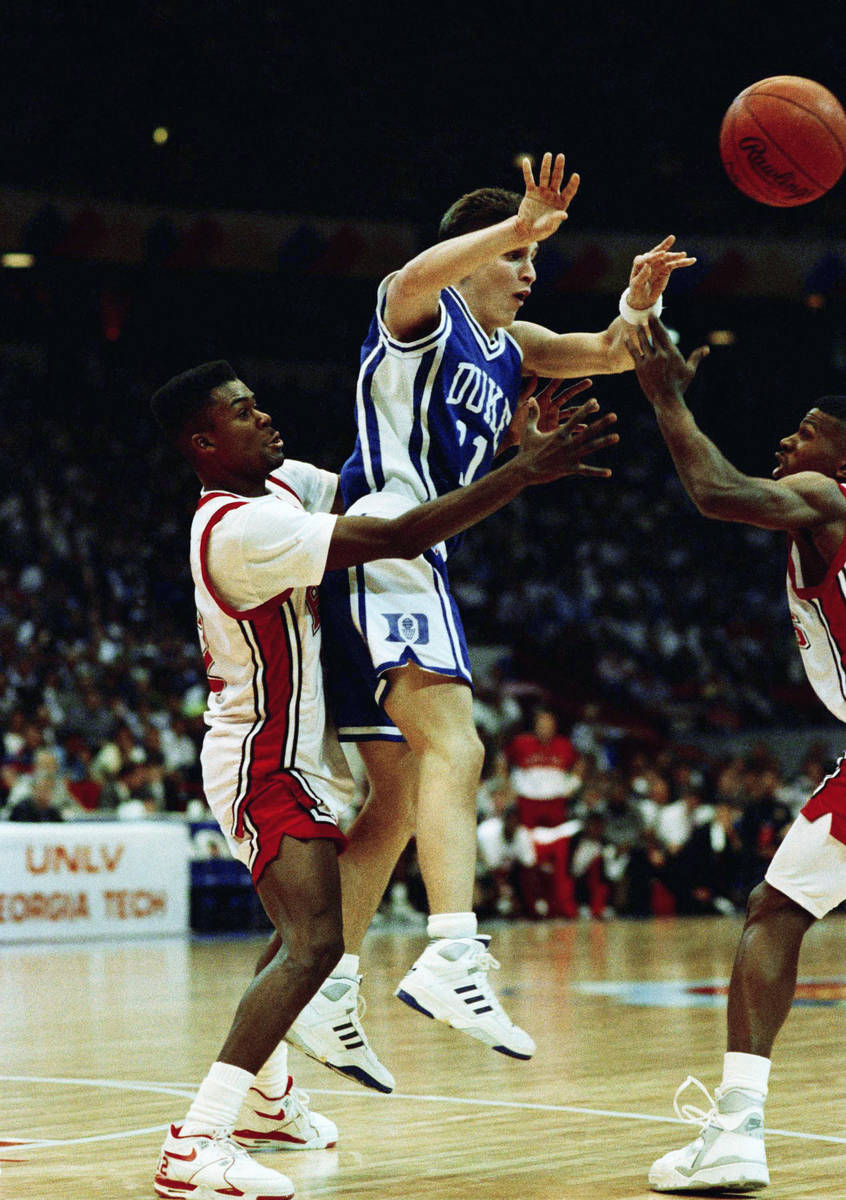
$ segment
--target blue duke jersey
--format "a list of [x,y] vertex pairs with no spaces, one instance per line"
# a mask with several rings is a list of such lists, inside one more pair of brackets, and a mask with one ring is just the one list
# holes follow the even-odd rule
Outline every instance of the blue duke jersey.
[[[375,492],[392,493],[415,504],[430,500],[487,473],[514,412],[520,383],[522,354],[515,340],[502,328],[489,337],[474,318],[460,293],[452,287],[441,292],[436,329],[418,340],[404,343],[393,338],[384,322],[388,276],[379,287],[377,309],[362,349],[356,406],[357,439],[354,451],[341,470],[342,496],[347,509],[359,498]],[[454,551],[460,536],[446,544]]]

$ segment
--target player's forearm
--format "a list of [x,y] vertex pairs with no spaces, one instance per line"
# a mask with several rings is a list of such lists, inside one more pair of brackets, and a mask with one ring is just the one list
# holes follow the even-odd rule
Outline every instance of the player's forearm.
[[392,287],[419,293],[438,292],[459,282],[484,264],[521,245],[516,219],[512,217],[495,225],[440,242],[428,248],[405,265],[392,282]]
[[458,488],[442,497],[419,506],[386,523],[392,527],[388,535],[392,547],[385,557],[415,558],[425,550],[462,532],[474,524],[497,511],[529,485],[531,478],[517,458],[498,470],[471,484]]
[[667,393],[662,396],[650,396],[662,435],[671,455],[681,482],[693,502],[702,515],[712,518],[755,522],[759,515],[753,497],[749,495],[749,485],[754,482],[731,464],[712,441],[700,430],[683,399],[675,393]]
[[636,332],[637,326],[631,325],[619,315],[610,325],[604,334],[607,344],[606,358],[608,363],[609,373],[620,373],[634,369],[634,362],[624,341]]

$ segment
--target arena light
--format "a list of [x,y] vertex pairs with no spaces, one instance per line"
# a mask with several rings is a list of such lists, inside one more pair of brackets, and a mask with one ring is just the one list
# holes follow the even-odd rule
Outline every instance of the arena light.
[[727,346],[734,345],[737,340],[737,336],[733,331],[725,329],[717,329],[709,332],[707,336],[707,341],[709,345],[716,346]]
[[155,144],[160,146],[166,144],[170,136],[169,131],[166,127],[158,126],[153,130],[152,137]]
[[4,268],[15,269],[21,269],[30,268],[34,265],[35,259],[33,254],[22,252],[7,252],[0,254],[0,262]]

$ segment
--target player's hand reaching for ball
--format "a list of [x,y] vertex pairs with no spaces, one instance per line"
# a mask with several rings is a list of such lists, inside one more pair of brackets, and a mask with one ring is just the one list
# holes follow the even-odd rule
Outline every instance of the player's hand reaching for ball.
[[625,343],[634,363],[636,375],[644,393],[653,404],[681,399],[695,376],[700,363],[709,353],[708,346],[699,346],[686,360],[675,346],[666,329],[659,319],[653,316],[649,320],[648,333],[646,327],[638,326],[635,332],[624,337]]
[[616,413],[608,413],[591,422],[599,410],[598,402],[592,398],[570,411],[570,415],[552,431],[544,432],[539,429],[540,410],[535,398],[529,401],[526,425],[521,439],[519,452],[511,465],[518,465],[529,474],[531,483],[547,482],[568,475],[578,475],[603,478],[611,476],[610,468],[585,464],[583,458],[616,444],[619,440],[618,434],[609,431],[617,419]]
[[518,235],[525,244],[546,239],[552,235],[567,218],[567,210],[578,189],[580,181],[578,174],[572,174],[565,184],[564,179],[565,156],[560,152],[553,162],[552,153],[546,152],[542,159],[537,184],[535,181],[530,160],[524,157],[522,164],[525,187],[525,193],[515,217]]

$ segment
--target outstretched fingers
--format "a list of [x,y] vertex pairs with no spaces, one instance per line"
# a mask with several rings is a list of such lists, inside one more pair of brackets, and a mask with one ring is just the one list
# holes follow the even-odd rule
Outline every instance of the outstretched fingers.
[[610,468],[592,465],[581,461],[582,458],[602,451],[619,443],[619,435],[615,432],[606,432],[617,420],[616,413],[609,413],[584,430],[574,435],[574,452],[579,460],[576,470],[577,474],[608,478],[612,473]]

